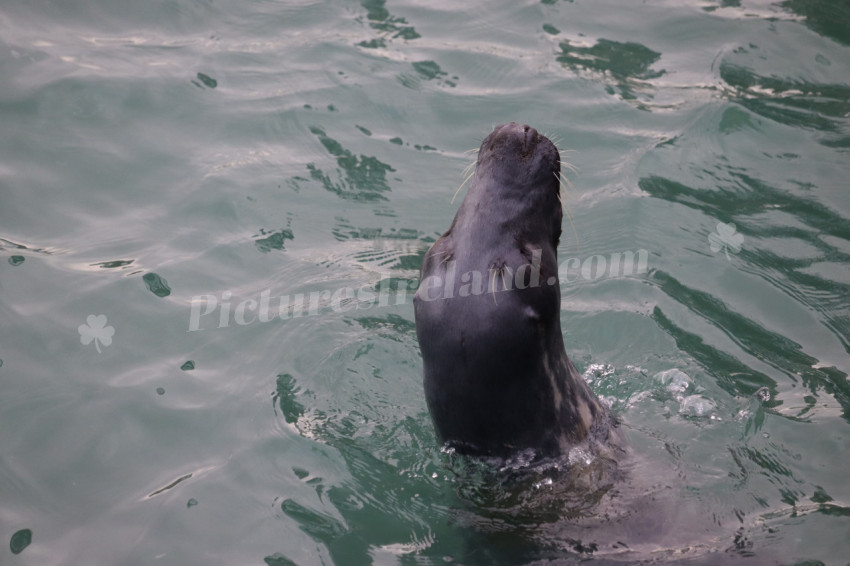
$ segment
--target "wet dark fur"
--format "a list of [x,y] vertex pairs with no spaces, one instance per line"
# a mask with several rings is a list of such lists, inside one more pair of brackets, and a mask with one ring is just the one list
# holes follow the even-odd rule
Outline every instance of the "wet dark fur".
[[[562,209],[559,197],[560,154],[550,140],[528,126],[511,123],[497,127],[481,144],[470,188],[448,231],[427,251],[421,270],[422,284],[414,299],[416,328],[423,359],[426,400],[439,437],[465,453],[505,457],[521,450],[532,449],[542,456],[558,456],[592,435],[605,438],[612,421],[606,408],[599,403],[565,353],[560,322],[560,289],[558,281],[557,248],[561,232]],[[472,276],[462,279],[467,272],[480,273],[485,292],[476,294]],[[539,266],[539,285],[533,285],[532,265],[536,252]],[[524,276],[513,279],[523,265]]]

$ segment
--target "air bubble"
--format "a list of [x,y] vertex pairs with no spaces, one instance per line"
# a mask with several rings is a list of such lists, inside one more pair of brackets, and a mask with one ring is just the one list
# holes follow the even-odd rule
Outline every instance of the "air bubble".
[[657,373],[654,378],[662,383],[671,394],[684,394],[691,385],[692,382],[690,377],[679,369],[672,369]]
[[684,415],[695,417],[702,417],[709,416],[716,408],[716,404],[712,401],[700,395],[691,395],[682,400],[679,412]]

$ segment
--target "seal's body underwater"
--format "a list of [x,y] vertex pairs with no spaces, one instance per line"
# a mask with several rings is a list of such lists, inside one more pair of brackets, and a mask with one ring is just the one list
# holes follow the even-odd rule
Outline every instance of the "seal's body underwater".
[[546,457],[567,453],[571,447],[586,440],[589,435],[607,437],[611,419],[566,355],[561,330],[557,251],[562,221],[562,209],[559,197],[560,156],[554,144],[531,127],[512,123],[497,127],[482,143],[468,192],[450,227],[426,253],[421,270],[421,283],[414,299],[416,327],[424,364],[424,383],[427,403],[439,437],[463,453],[504,457],[529,448]]

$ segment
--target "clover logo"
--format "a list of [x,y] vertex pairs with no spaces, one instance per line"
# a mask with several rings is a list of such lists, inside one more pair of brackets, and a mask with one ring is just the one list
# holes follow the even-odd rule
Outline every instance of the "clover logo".
[[97,351],[101,354],[100,344],[107,346],[111,345],[113,336],[116,332],[113,326],[106,326],[107,322],[107,315],[87,315],[86,324],[79,325],[78,330],[81,336],[80,341],[84,346],[89,344],[94,340]]
[[731,261],[729,254],[730,250],[734,254],[739,253],[744,240],[744,236],[736,231],[736,226],[732,223],[726,224],[721,222],[716,225],[716,233],[709,234],[708,239],[712,252],[717,253],[722,250],[726,254],[727,260]]

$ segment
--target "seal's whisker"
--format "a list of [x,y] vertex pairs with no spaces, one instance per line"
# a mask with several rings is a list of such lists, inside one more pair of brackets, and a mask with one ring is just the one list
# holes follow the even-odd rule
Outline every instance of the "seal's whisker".
[[474,174],[474,170],[468,174],[467,175],[452,197],[451,202],[452,204],[464,185],[465,185]]
[[547,138],[555,145],[557,145],[557,142],[561,140],[561,136],[557,134],[553,134],[547,131],[546,132],[542,132],[542,135]]
[[494,304],[498,305],[496,298],[495,282],[496,278],[496,270],[492,269],[491,289],[492,295],[494,302]]
[[576,246],[578,251],[581,251],[579,238],[574,224],[570,213],[568,207],[563,207],[568,217],[574,236],[576,240]]
[[[574,174],[579,174],[580,172],[578,168],[566,162],[562,162],[562,164],[563,168],[569,171]],[[569,182],[569,180],[566,181]]]
[[478,153],[480,149],[480,148],[475,147],[477,148],[473,148],[465,151],[463,152],[469,154],[472,153]]
[[579,169],[573,164],[568,161],[567,161],[562,158],[560,162],[562,167],[563,167],[576,174],[580,173],[579,172]]
[[567,176],[562,172],[559,174],[555,173],[555,176],[558,181],[560,186],[564,189],[565,192],[569,192],[568,189],[574,189],[575,187]]
[[[569,210],[561,196],[559,190],[558,198],[561,205],[569,220],[576,242],[577,249],[580,251],[580,243],[578,235]],[[568,194],[569,192],[567,185],[570,189],[574,189],[574,187],[569,179],[563,174],[560,175],[554,174],[564,192]]]
[[561,195],[563,191],[564,193],[568,192],[566,187],[562,179],[563,175],[556,173],[552,173],[558,182],[558,189],[557,196],[559,201],[563,209],[564,204],[564,200]]
[[575,174],[579,174],[579,169],[574,165],[568,162],[562,160],[561,164],[563,167]]

